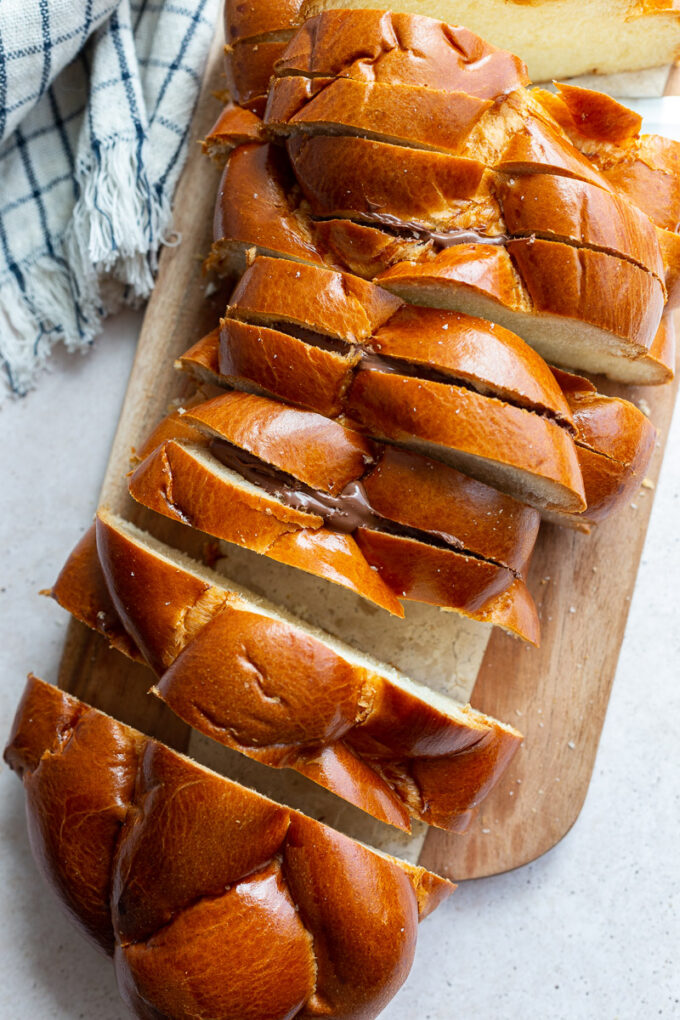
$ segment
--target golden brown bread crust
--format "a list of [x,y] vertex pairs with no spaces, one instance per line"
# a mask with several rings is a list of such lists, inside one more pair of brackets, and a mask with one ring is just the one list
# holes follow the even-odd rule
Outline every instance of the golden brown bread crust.
[[51,590],[46,592],[84,624],[105,636],[111,646],[137,661],[143,661],[143,657],[123,626],[117,611],[112,601],[100,567],[96,551],[96,539],[94,529],[89,528],[74,548]]
[[[511,240],[505,246],[480,244],[460,245],[443,250],[432,261],[397,264],[378,276],[377,283],[412,302],[447,308],[480,309],[480,300],[493,317],[524,338],[545,357],[574,369],[585,358],[581,343],[572,354],[563,346],[559,352],[553,350],[552,323],[572,324],[577,339],[579,322],[594,327],[599,344],[590,356],[596,361],[611,348],[606,370],[615,379],[617,361],[624,359],[627,374],[636,358],[640,360],[641,381],[651,381],[646,374],[653,370],[645,359],[658,330],[664,305],[663,287],[654,276],[623,259],[589,249],[541,239]],[[611,295],[618,294],[620,299],[612,302]]]
[[219,462],[212,457],[200,458],[198,449],[169,440],[139,465],[130,479],[129,490],[133,498],[148,508],[225,541],[231,542],[348,588],[394,615],[403,616],[404,612],[396,596],[369,567],[351,535],[342,534],[325,527],[320,516],[288,507],[277,498],[247,483],[236,473],[220,469]]
[[351,11],[330,11],[306,21],[290,42],[286,51],[275,65],[276,75],[291,74],[356,78],[360,80],[419,85],[495,100],[528,83],[526,68],[517,57],[491,46],[465,28],[455,27],[427,18],[383,11],[355,10]]
[[[324,641],[323,633],[308,633],[227,589],[228,580],[211,585],[121,531],[113,519],[100,516],[97,527],[102,568],[123,620],[161,679],[153,690],[183,719],[207,735],[273,767],[291,767],[386,822],[409,829],[409,815],[455,831],[465,827],[470,813],[500,776],[521,738],[515,731],[469,709],[450,705],[448,713],[358,662],[351,661]],[[408,777],[416,760],[435,758],[438,772],[445,757],[449,764],[447,780],[424,801]],[[429,775],[426,759],[419,766],[424,778]],[[511,600],[522,606],[520,595]]]
[[214,245],[205,266],[226,275],[236,270],[242,272],[246,268],[245,251],[255,248],[265,254],[273,252],[297,261],[319,263],[323,261],[316,249],[310,227],[297,213],[290,196],[294,180],[283,151],[271,145],[249,144],[236,149],[228,160],[220,182],[216,201],[213,225]]
[[639,488],[652,455],[656,438],[656,431],[651,423],[637,407],[628,401],[603,395],[587,379],[554,369],[555,376],[569,402],[577,429],[577,445],[588,506],[581,519],[590,523],[598,523],[623,507]]
[[349,349],[345,352],[325,350],[281,331],[233,319],[226,318],[221,321],[219,335],[219,374],[232,385],[243,385],[244,381],[266,395],[271,395],[327,416],[335,417],[341,413],[344,395],[354,370],[362,357],[359,349]]
[[257,142],[261,140],[263,123],[261,119],[255,114],[243,107],[229,103],[225,107],[208,133],[202,143],[203,152],[216,162],[220,166],[224,164],[229,154],[233,149],[250,142]]
[[[678,301],[680,266],[680,242],[672,248],[676,235],[656,229],[647,216],[629,202],[600,187],[573,178],[547,173],[544,163],[534,167],[534,172],[513,177],[485,173],[476,185],[466,179],[470,163],[438,153],[411,150],[397,151],[397,146],[372,143],[363,138],[326,136],[297,139],[291,143],[294,167],[315,214],[337,218],[331,231],[327,221],[315,221],[300,204],[300,193],[283,153],[274,146],[244,145],[235,151],[225,170],[215,206],[213,251],[206,265],[222,273],[245,269],[245,252],[251,250],[317,264],[341,264],[367,279],[400,259],[432,257],[440,241],[423,234],[418,251],[418,235],[396,236],[370,230],[365,224],[351,223],[338,231],[337,217],[355,216],[370,223],[382,216],[388,226],[411,225],[438,230],[470,229],[509,237],[537,236],[601,250],[622,257],[651,272],[676,291],[673,300]],[[459,190],[473,189],[465,200],[460,199]],[[464,169],[461,186],[456,166]],[[298,79],[280,79],[282,85]]]
[[491,100],[480,99],[464,92],[453,93],[417,85],[404,85],[380,82],[362,82],[347,78],[309,78],[292,75],[272,80],[264,120],[269,132],[286,135],[299,132],[348,134],[357,133],[375,140],[404,143],[430,150],[454,153],[459,152],[476,123],[493,104]]
[[429,366],[454,380],[463,381],[482,393],[495,396],[550,416],[567,426],[571,426],[571,416],[568,405],[550,370],[542,358],[513,333],[484,319],[427,308],[406,305],[396,311],[385,324],[377,330],[370,343],[371,350],[377,354],[425,368]]
[[270,39],[257,42],[243,41],[227,47],[225,65],[227,89],[235,102],[261,117],[264,112],[268,87],[274,65],[284,53],[288,42]]
[[401,300],[372,284],[351,275],[320,267],[291,263],[286,260],[258,257],[248,269],[234,291],[228,312],[232,317],[265,325],[278,322],[286,322],[353,343],[370,337],[402,304]]
[[438,230],[449,230],[472,227],[483,232],[496,233],[499,216],[498,205],[491,190],[492,176],[479,160],[395,145],[354,136],[306,135],[288,139],[286,146],[293,170],[314,216],[324,218],[353,217],[369,221],[387,214],[396,223],[411,223]]
[[[5,758],[24,779],[34,855],[69,912],[114,957],[120,992],[139,1018],[257,1020],[263,1016],[371,1018],[378,1014],[406,977],[414,954],[417,921],[453,890],[451,884],[423,870],[376,853],[318,823],[211,772],[31,676],[16,717]],[[369,951],[375,966],[364,967]],[[78,776],[77,800],[71,790]],[[68,841],[77,830],[77,845]]]
[[653,273],[663,282],[666,273],[657,235],[650,220],[634,206],[619,196],[584,182],[549,174],[535,174],[499,181],[498,194],[503,214],[505,231],[511,236],[528,235],[567,241],[599,249],[610,254],[622,256]]
[[274,4],[264,3],[260,0],[226,0],[224,7],[225,36],[230,44],[239,39],[249,39],[276,34],[280,35],[288,31],[291,35],[302,19],[301,11],[303,0],[276,0]]
[[200,429],[225,440],[302,481],[313,488],[338,495],[350,482],[362,476],[375,457],[374,445],[363,436],[326,417],[254,395],[234,391],[217,396],[188,409],[184,418]]
[[346,407],[351,417],[375,437],[413,446],[498,487],[524,502],[542,507],[568,507],[577,512],[585,508],[581,476],[573,440],[565,430],[549,419],[493,398],[484,397],[471,390],[422,379],[369,369],[357,373],[348,392]]
[[[261,459],[263,466],[270,465],[322,493],[339,494],[350,484],[360,481],[367,512],[448,543],[455,549],[470,552],[522,574],[527,565],[538,532],[538,512],[445,465],[409,451],[373,442],[337,422],[246,393],[232,392],[192,406],[179,421],[183,431],[189,418],[203,442],[221,438]],[[173,425],[177,420],[173,413],[155,431],[145,447],[150,453],[173,437]]]

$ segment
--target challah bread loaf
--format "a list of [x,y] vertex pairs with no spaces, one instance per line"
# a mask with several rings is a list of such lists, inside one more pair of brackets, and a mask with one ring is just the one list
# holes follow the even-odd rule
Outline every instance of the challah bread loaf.
[[[465,330],[455,330],[460,320],[443,321],[443,317],[425,313],[421,318],[423,351],[428,353],[419,366],[403,330],[383,334],[382,351],[376,364],[373,337],[398,309],[388,307],[378,289],[360,290],[357,278],[326,269],[258,257],[243,276],[232,297],[227,317],[293,334],[298,340],[321,348],[357,344],[371,353],[349,379],[342,407],[369,434],[424,450],[527,503],[540,507],[559,506],[575,512],[584,507],[576,455],[569,432],[547,417],[525,408],[538,406],[515,392],[518,407],[505,402],[513,389],[511,376],[496,357],[483,366],[481,354],[477,373],[470,370],[477,360],[473,349],[467,359],[460,354]],[[250,357],[271,363],[269,337],[250,335]],[[542,408],[565,422],[563,400],[554,393],[543,392]],[[522,361],[526,347],[514,337],[506,342],[500,334],[495,341],[505,347],[506,359]],[[300,362],[293,352],[293,360],[282,359],[286,393],[275,389],[276,395],[291,399],[288,381]],[[368,316],[358,309],[357,300],[370,300],[372,310]],[[388,347],[396,353],[411,350],[411,359],[385,356]],[[517,376],[531,373],[540,388],[536,374],[518,365]],[[251,380],[263,389],[268,388],[260,375]],[[484,348],[484,332],[493,333],[482,324],[479,339]],[[453,326],[451,343],[447,340],[449,325]],[[454,348],[459,352],[452,358],[447,357]],[[224,368],[233,374],[233,362]],[[556,412],[555,395],[561,406]]]
[[601,252],[540,239],[510,240],[505,246],[482,244],[460,245],[443,250],[433,260],[420,263],[407,262],[393,266],[376,278],[380,285],[411,303],[457,310],[492,319],[519,335],[550,363],[647,384],[666,380],[666,373],[648,353],[657,332],[665,304],[662,286],[654,276],[627,261]]
[[[543,81],[595,72],[606,74],[621,71],[629,71],[672,63],[680,51],[680,25],[677,10],[672,0],[662,0],[653,4],[628,0],[592,0],[586,5],[574,0],[534,0],[529,6],[521,0],[430,0],[397,0],[396,9],[412,14],[425,15],[456,25],[464,25],[494,44],[518,54],[527,64],[531,80]],[[286,0],[282,3],[266,0],[243,3],[231,0],[225,6],[227,37],[232,40],[243,38],[290,34],[307,18],[333,8],[381,8],[380,0]]]
[[[496,175],[490,190],[483,184],[467,202],[444,201],[437,190],[437,205],[433,205],[432,192],[414,188],[403,153],[390,153],[385,181],[378,177],[373,151],[366,152],[372,167],[370,175],[363,174],[361,152],[345,158],[337,147],[366,144],[364,139],[322,137],[303,142],[305,146],[330,145],[332,152],[321,151],[311,178],[320,185],[316,190],[309,191],[309,172],[300,179],[317,212],[336,221],[338,216],[354,218],[346,225],[313,220],[300,203],[300,193],[284,155],[276,146],[240,146],[227,162],[216,201],[213,249],[206,265],[223,274],[246,269],[246,253],[254,248],[259,254],[275,254],[298,261],[341,266],[369,278],[402,259],[432,257],[444,247],[467,240],[536,236],[600,250],[626,259],[656,275],[663,287],[671,273],[670,286],[675,289],[680,271],[680,248],[673,249],[665,231],[658,231],[647,216],[623,199],[597,186],[544,172],[514,177]],[[370,240],[378,249],[365,267],[365,250]],[[427,162],[433,157],[414,151],[410,155]],[[337,239],[344,229],[347,241],[340,249]],[[326,168],[328,159],[334,168],[331,174]]]
[[78,927],[114,958],[119,989],[127,1006],[140,1018],[220,1020],[326,1016],[369,1020],[381,1011],[406,978],[413,958],[418,920],[430,913],[454,887],[428,871],[372,850],[303,815],[216,774],[36,678],[30,677],[16,716],[4,757],[24,782],[31,847],[37,865]]
[[[337,423],[250,395],[232,392],[184,414],[210,442],[210,450],[168,440],[141,463],[130,480],[131,495],[148,508],[210,534],[345,586],[398,615],[404,615],[396,598],[426,602],[505,627],[534,642],[538,637],[538,623],[531,599],[514,577],[523,575],[535,540],[538,514],[451,470],[413,455],[376,447],[361,460],[347,458],[341,467],[337,459],[346,436],[359,437]],[[241,427],[240,415],[247,419],[259,441],[249,442]],[[411,489],[399,492],[406,475],[410,475]],[[497,597],[508,590],[511,597],[499,601]],[[315,463],[313,474],[305,465]]]
[[510,53],[496,49],[465,28],[457,27],[432,19],[384,11],[338,10],[308,19],[293,36],[284,54],[275,65],[276,75],[339,76],[361,80],[417,85],[454,92],[465,92],[478,98],[495,100],[528,83],[526,69],[521,60]]
[[[102,571],[121,620],[159,679],[153,691],[187,722],[215,740],[274,768],[292,768],[385,822],[408,831],[411,816],[457,832],[466,827],[470,813],[500,777],[521,739],[517,732],[408,680],[401,674],[241,590],[227,587],[231,582],[157,542],[120,519],[100,511],[97,523],[97,554],[92,559],[91,574]],[[81,611],[91,594],[64,583],[72,568],[68,561],[53,592],[67,591],[70,600],[60,604],[101,633],[97,620]]]

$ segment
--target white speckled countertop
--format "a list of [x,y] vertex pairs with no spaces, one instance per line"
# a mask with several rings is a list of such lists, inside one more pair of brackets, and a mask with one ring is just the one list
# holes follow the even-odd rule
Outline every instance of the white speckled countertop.
[[[385,1020],[517,1020],[644,1020],[655,1016],[680,1017],[680,982],[676,950],[680,944],[678,751],[680,730],[680,417],[676,413],[592,783],[581,817],[566,838],[544,858],[511,874],[465,884],[421,929],[418,953],[409,982],[385,1012]],[[87,358],[61,356],[36,393],[0,408],[2,431],[0,505],[3,559],[0,577],[0,704],[3,744],[28,669],[54,680],[66,623],[59,607],[37,597],[36,591],[52,582],[66,554],[92,517],[132,358],[140,316],[126,312],[110,322],[95,352]],[[117,996],[111,965],[77,935],[36,873],[26,841],[21,784],[3,767],[0,784],[0,1017],[42,1020],[125,1020],[127,1015]]]

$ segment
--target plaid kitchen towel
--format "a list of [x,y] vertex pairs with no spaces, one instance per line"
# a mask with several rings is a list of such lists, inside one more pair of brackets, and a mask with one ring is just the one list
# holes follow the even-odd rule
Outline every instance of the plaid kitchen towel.
[[69,350],[87,347],[100,328],[101,319],[122,301],[134,302],[147,296],[152,288],[158,250],[171,231],[171,199],[186,152],[189,124],[215,26],[217,0],[0,0],[0,357],[10,389],[21,394],[31,387],[53,344],[61,339]]

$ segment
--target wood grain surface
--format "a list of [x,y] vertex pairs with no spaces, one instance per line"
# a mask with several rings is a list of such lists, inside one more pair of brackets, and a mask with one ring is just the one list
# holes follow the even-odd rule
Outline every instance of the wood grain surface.
[[[526,734],[525,745],[465,836],[453,836],[431,829],[420,862],[457,880],[492,875],[527,863],[549,849],[566,833],[577,818],[589,784],[652,505],[653,490],[645,489],[644,497],[588,537],[549,525],[542,528],[529,581],[541,614],[543,637],[540,651],[496,631],[490,639],[474,691],[473,703],[480,709],[516,725]],[[208,297],[200,263],[209,246],[217,171],[201,154],[195,141],[206,133],[220,108],[210,93],[223,87],[221,64],[222,40],[218,38],[213,46],[193,127],[190,154],[175,198],[175,224],[182,243],[162,253],[158,281],[146,313],[135,361],[102,491],[101,502],[146,527],[152,517],[129,499],[125,482],[131,448],[143,439],[164,413],[171,398],[181,395],[185,384],[172,367],[174,359],[215,323],[226,297],[218,292]],[[58,681],[63,688],[182,750],[188,746],[188,729],[157,700],[146,695],[149,673],[108,649],[104,641],[75,622],[69,628]],[[648,475],[657,480],[676,387],[626,391],[626,397],[646,400],[661,437]],[[197,554],[205,536],[190,536],[188,529],[154,517],[153,533]],[[606,392],[616,392],[612,384],[602,384]]]

